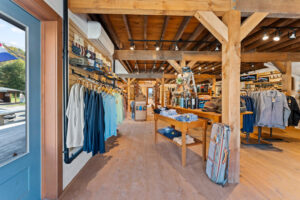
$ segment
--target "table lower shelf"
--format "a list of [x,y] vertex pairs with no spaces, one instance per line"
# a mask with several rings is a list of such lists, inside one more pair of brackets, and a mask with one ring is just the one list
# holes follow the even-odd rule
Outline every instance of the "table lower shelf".
[[[194,138],[195,142],[190,144],[186,144],[187,148],[188,147],[199,145],[203,143],[201,140]],[[169,138],[162,134],[158,132],[156,133],[161,136],[167,140],[171,142],[180,147],[181,147],[183,146]]]

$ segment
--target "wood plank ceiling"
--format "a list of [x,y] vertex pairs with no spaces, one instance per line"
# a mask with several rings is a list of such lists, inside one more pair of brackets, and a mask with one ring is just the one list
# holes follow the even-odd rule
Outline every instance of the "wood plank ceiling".
[[[175,43],[167,42],[156,42],[160,40],[187,40],[200,41],[187,43],[179,42],[177,43],[179,50],[200,51],[215,51],[216,47],[220,45],[214,36],[208,32],[208,30],[202,26],[196,18],[185,16],[164,16],[120,15],[106,15],[92,14],[90,16],[91,20],[100,21],[112,39],[117,49],[121,49],[126,50],[130,49],[131,44],[130,39],[139,40],[157,40],[152,42],[139,41],[134,43],[136,50],[154,50],[157,45],[163,50],[175,50]],[[253,51],[262,52],[295,52],[300,51],[300,37],[293,39],[289,38],[290,29],[281,29],[281,40],[276,42],[271,39],[275,33],[276,29],[268,29],[269,39],[264,41],[262,38],[265,33],[263,26],[276,27],[300,27],[300,19],[266,18],[242,41],[242,52],[249,52]],[[175,73],[174,68],[165,61],[124,61],[131,72],[156,72]],[[221,74],[221,63],[201,63],[197,62],[192,68],[195,73],[205,73],[219,75]],[[263,63],[242,63],[241,74],[246,72],[264,68]]]

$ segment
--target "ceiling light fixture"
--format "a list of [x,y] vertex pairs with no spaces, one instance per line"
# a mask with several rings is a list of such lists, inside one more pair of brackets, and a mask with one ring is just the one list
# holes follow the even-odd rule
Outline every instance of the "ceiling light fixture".
[[160,49],[159,43],[157,41],[155,48],[156,51],[159,51]]
[[268,36],[267,32],[265,32],[262,38],[263,41],[264,39],[264,41],[269,39],[269,34]]
[[288,33],[289,39],[296,39],[296,31],[294,30],[290,33],[291,32]]
[[178,51],[179,49],[178,45],[177,44],[176,42],[175,47],[175,51]]
[[133,42],[131,42],[130,46],[130,50],[133,50],[131,51],[135,50],[135,46]]
[[138,64],[136,62],[135,67],[136,70],[138,68]]
[[200,70],[203,68],[201,67],[197,68]]
[[212,67],[213,72],[215,69],[215,67]]
[[220,51],[220,44],[218,42],[216,45],[215,51]]
[[274,41],[280,41],[280,30],[278,29],[275,33],[274,37],[273,38]]
[[256,66],[253,64],[251,64],[251,67],[254,68]]

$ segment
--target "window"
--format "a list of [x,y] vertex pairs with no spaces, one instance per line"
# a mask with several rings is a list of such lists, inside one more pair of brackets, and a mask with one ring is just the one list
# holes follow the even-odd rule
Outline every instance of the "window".
[[28,148],[27,141],[27,120],[26,103],[27,105],[26,86],[26,28],[18,23],[0,14],[0,90],[0,166],[13,160],[25,154]]

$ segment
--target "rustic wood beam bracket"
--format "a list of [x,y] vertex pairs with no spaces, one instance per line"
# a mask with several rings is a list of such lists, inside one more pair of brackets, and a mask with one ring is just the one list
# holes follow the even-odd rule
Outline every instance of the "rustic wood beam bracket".
[[242,41],[257,25],[269,14],[266,12],[258,12],[254,13],[245,20],[242,24],[240,30],[240,41]]
[[228,29],[226,25],[216,16],[214,12],[210,11],[197,11],[195,15],[195,18],[199,20],[199,22],[209,30],[211,34],[215,36],[221,43],[227,43],[228,41]]
[[168,60],[168,62],[178,73],[182,73],[182,69],[180,65],[174,60]]

